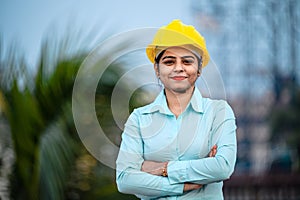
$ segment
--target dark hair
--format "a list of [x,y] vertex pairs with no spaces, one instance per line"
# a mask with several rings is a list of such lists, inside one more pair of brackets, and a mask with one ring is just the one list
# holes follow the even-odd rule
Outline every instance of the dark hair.
[[161,58],[162,57],[166,50],[164,50],[160,52],[155,58],[155,63],[158,65]]

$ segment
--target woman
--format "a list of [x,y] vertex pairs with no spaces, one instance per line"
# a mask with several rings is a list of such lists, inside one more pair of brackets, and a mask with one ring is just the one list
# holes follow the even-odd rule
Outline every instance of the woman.
[[146,50],[147,56],[154,65],[154,69],[164,88],[153,103],[134,110],[125,125],[119,154],[116,162],[117,166],[117,185],[120,192],[133,194],[142,199],[223,199],[222,188],[224,179],[228,179],[233,172],[236,159],[236,127],[234,114],[229,105],[224,100],[212,100],[208,98],[203,98],[195,85],[196,80],[201,74],[202,68],[208,64],[209,58],[204,39],[192,26],[187,26],[179,20],[173,20],[170,24],[159,29],[154,38],[153,43],[148,46]]

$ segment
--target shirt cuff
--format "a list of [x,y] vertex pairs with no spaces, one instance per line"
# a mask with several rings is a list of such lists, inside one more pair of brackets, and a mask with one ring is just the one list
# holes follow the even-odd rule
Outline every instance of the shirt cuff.
[[188,166],[188,161],[169,161],[167,168],[168,178],[170,182],[170,184],[184,183],[188,178],[187,176],[188,176],[187,170]]
[[164,191],[165,192],[162,192],[161,196],[176,195],[181,195],[183,194],[184,184],[171,184],[169,179],[166,177],[163,179],[167,180],[166,184],[163,184],[162,187]]

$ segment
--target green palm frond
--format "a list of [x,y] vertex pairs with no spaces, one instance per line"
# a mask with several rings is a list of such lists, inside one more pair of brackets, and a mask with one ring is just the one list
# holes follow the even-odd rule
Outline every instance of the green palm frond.
[[[66,186],[68,175],[66,172],[70,171],[71,166],[75,159],[76,153],[76,145],[75,140],[68,134],[64,134],[68,132],[65,119],[61,119],[51,125],[44,133],[41,139],[40,167],[40,175],[41,173],[40,182],[40,199],[64,199],[64,190]],[[70,114],[70,105],[67,109]]]
[[[132,199],[132,196],[123,195],[118,193],[114,181],[114,170],[105,168],[100,164],[86,151],[78,137],[74,124],[71,109],[71,98],[75,79],[80,66],[87,54],[81,49],[76,50],[72,46],[74,40],[67,39],[57,43],[48,41],[43,43],[39,63],[36,69],[36,73],[27,65],[23,58],[15,54],[16,49],[9,52],[7,59],[0,58],[0,108],[9,124],[15,157],[15,161],[10,180],[10,193],[12,199],[72,199],[73,195],[84,198],[93,199]],[[110,107],[110,99],[114,86],[123,73],[120,63],[108,69],[100,80],[96,93],[96,110],[99,120],[104,127],[114,137],[119,133],[115,133],[116,128]],[[103,59],[107,59],[113,51],[121,51],[128,44],[124,44],[115,49],[111,49],[103,55]],[[101,59],[96,67],[102,67]]]
[[[13,52],[9,52],[9,57],[1,63],[0,99],[1,109],[4,113],[10,125],[11,134],[15,156],[15,160],[13,172],[11,179],[11,197],[14,199],[63,199],[63,193],[66,186],[66,178],[70,167],[75,158],[76,150],[74,146],[78,142],[70,111],[72,89],[77,71],[83,59],[82,55],[76,54],[71,57],[62,56],[62,50],[52,49],[55,53],[51,54],[46,44],[42,51],[40,63],[38,67],[36,75],[28,72],[29,67],[24,64],[23,60],[15,57]],[[58,51],[60,55],[58,59],[57,55]]]

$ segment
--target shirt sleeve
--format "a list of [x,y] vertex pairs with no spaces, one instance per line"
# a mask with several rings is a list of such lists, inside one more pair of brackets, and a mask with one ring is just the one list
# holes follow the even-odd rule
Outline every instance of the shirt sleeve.
[[191,182],[201,184],[208,184],[213,182],[222,181],[228,179],[233,172],[236,160],[237,147],[236,136],[236,127],[235,118],[232,110],[228,104],[224,101],[219,101],[216,106],[211,129],[211,140],[212,145],[217,144],[217,154],[213,157],[209,157],[195,160],[177,161],[170,161],[167,168],[168,174],[168,178],[171,184],[175,184],[187,182]]
[[138,114],[135,110],[130,116],[127,122],[126,122],[124,131],[122,135],[122,140],[121,144],[120,149],[116,163],[116,179],[118,190],[123,193],[133,194],[141,198],[147,199],[165,196],[180,195],[183,193],[184,184],[180,183],[176,184],[171,184],[169,179],[166,177],[157,176],[141,171],[141,166],[144,160],[143,157],[143,143],[142,139],[140,135],[138,119]]

